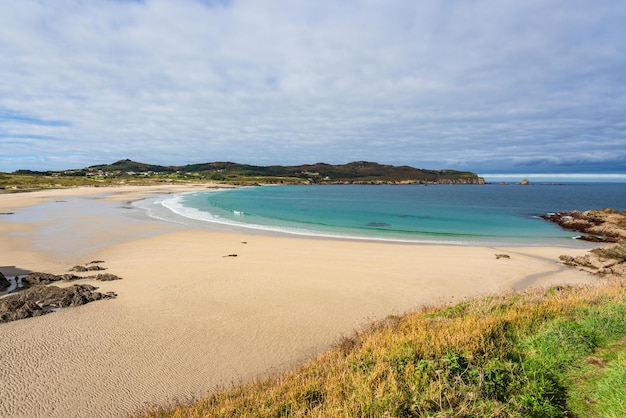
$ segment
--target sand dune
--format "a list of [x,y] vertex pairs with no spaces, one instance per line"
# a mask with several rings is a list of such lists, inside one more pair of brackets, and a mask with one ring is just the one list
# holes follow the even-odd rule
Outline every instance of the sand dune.
[[[12,268],[62,273],[75,264],[101,258],[109,272],[125,278],[119,281],[94,284],[102,291],[115,291],[119,298],[61,310],[45,316],[0,325],[0,386],[4,388],[0,402],[0,416],[46,417],[126,416],[150,405],[200,396],[222,385],[228,385],[289,368],[312,357],[354,330],[386,315],[402,313],[424,304],[448,303],[473,296],[527,286],[588,282],[591,276],[561,266],[556,259],[563,253],[578,255],[585,251],[550,247],[506,248],[395,244],[298,238],[192,229],[142,217],[139,209],[121,209],[125,202],[146,194],[182,190],[177,188],[150,188],[84,189],[39,192],[20,195],[0,195],[0,212],[16,212],[0,219],[0,271],[10,276]],[[494,253],[508,253],[511,259],[495,259]],[[55,203],[67,205],[61,210],[55,210]]]

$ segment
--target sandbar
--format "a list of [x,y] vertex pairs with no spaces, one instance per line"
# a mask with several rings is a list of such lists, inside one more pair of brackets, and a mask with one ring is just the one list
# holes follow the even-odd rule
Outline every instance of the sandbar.
[[[94,417],[129,416],[154,405],[195,399],[211,391],[290,369],[311,359],[346,336],[377,320],[430,305],[447,304],[483,295],[505,292],[526,287],[589,283],[594,277],[558,263],[560,254],[583,255],[587,250],[557,247],[506,247],[406,244],[281,236],[187,227],[148,217],[127,203],[147,195],[204,189],[207,185],[153,187],[82,188],[0,195],[0,212],[13,214],[0,216],[0,270],[8,277],[30,271],[65,273],[71,266],[104,259],[107,272],[123,277],[121,281],[94,283],[102,292],[115,291],[119,297],[74,308],[65,308],[44,316],[0,324],[0,416],[23,417]],[[510,258],[494,257],[505,252]]]

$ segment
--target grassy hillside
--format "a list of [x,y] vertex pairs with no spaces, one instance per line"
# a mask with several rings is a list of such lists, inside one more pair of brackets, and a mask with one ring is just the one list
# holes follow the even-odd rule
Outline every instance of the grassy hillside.
[[207,182],[216,182],[247,185],[260,183],[277,184],[391,183],[463,183],[480,184],[484,180],[473,173],[450,170],[431,170],[419,169],[407,166],[394,166],[362,161],[339,165],[333,165],[321,163],[310,165],[288,166],[258,166],[228,162],[217,162],[176,166],[163,166],[137,162],[126,159],[110,164],[92,166],[85,168],[41,172],[26,170],[19,170],[13,173],[0,173],[0,192],[10,192],[92,185],[99,186],[130,184],[140,185],[166,183]]
[[147,185],[196,182],[194,180],[164,175],[148,177],[129,177],[79,176],[70,175],[21,173],[0,173],[0,193],[10,193],[50,189],[58,189],[85,186],[101,187],[125,185]]
[[576,288],[556,287],[547,290],[484,298],[448,307],[427,309],[401,317],[390,317],[352,338],[345,339],[334,348],[294,372],[214,394],[193,405],[151,411],[147,416],[164,417],[270,417],[293,416],[334,417],[428,416],[451,417],[563,417],[626,416],[626,284],[614,279],[600,285]]

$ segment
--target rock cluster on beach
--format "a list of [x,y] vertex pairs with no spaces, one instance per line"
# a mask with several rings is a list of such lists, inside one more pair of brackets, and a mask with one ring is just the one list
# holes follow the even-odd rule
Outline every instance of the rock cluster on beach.
[[36,285],[47,285],[59,281],[71,281],[83,279],[88,279],[100,281],[108,281],[117,280],[122,279],[115,275],[107,273],[88,276],[79,276],[72,274],[67,274],[57,275],[46,273],[41,273],[37,272],[35,273],[31,273],[22,279],[22,283],[29,286]]
[[114,292],[101,293],[95,291],[96,287],[90,285],[82,284],[64,288],[60,288],[56,286],[36,286],[25,290],[18,293],[9,295],[0,300],[0,323],[12,321],[31,317],[40,316],[51,312],[55,309],[67,307],[78,306],[97,300],[112,298],[117,297]]
[[[65,282],[86,279],[101,281],[107,281],[120,280],[121,278],[113,274],[105,273],[88,276],[80,276],[73,274],[64,274],[58,275],[41,272],[33,272],[21,278],[21,288],[16,288],[14,293],[7,295],[0,299],[0,323],[43,315],[60,308],[83,305],[96,300],[115,298],[117,295],[113,292],[100,293],[96,291],[96,287],[86,284],[76,284],[72,286],[63,288],[56,286],[50,286],[50,284],[61,281]],[[11,282],[0,272],[0,290],[5,290],[11,286]],[[16,287],[19,280],[16,275],[15,280]],[[99,262],[92,262],[88,264],[101,263]],[[96,270],[103,270],[103,267]]]
[[542,216],[542,218],[558,224],[564,228],[584,233],[579,239],[595,242],[618,242],[622,240],[626,240],[626,214],[610,209],[603,209],[601,210],[590,210],[582,212],[576,211],[560,212]]

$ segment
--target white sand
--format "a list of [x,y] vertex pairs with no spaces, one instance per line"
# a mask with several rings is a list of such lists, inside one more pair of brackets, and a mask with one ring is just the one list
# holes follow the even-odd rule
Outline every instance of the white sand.
[[[151,188],[79,189],[0,196],[0,212],[16,212],[0,218],[0,271],[10,276],[17,269],[62,273],[74,264],[103,259],[108,270],[124,280],[97,284],[101,291],[116,291],[118,298],[60,310],[46,316],[0,324],[0,416],[94,417],[127,416],[147,406],[198,397],[214,389],[280,371],[310,359],[345,336],[375,320],[417,308],[425,304],[440,304],[528,285],[541,286],[592,281],[589,275],[559,265],[559,254],[580,255],[584,250],[545,247],[517,248],[397,244],[297,238],[195,230],[135,216],[140,209],[119,209],[124,202],[145,194],[182,190],[174,187]],[[29,206],[46,202],[51,209],[46,219],[17,222]],[[102,213],[81,213],[78,198],[110,208]],[[61,221],[54,207],[65,204],[71,219]],[[508,253],[512,258],[495,260],[495,253]],[[57,236],[49,231],[57,223],[63,224]],[[111,194],[102,200],[102,192]]]

